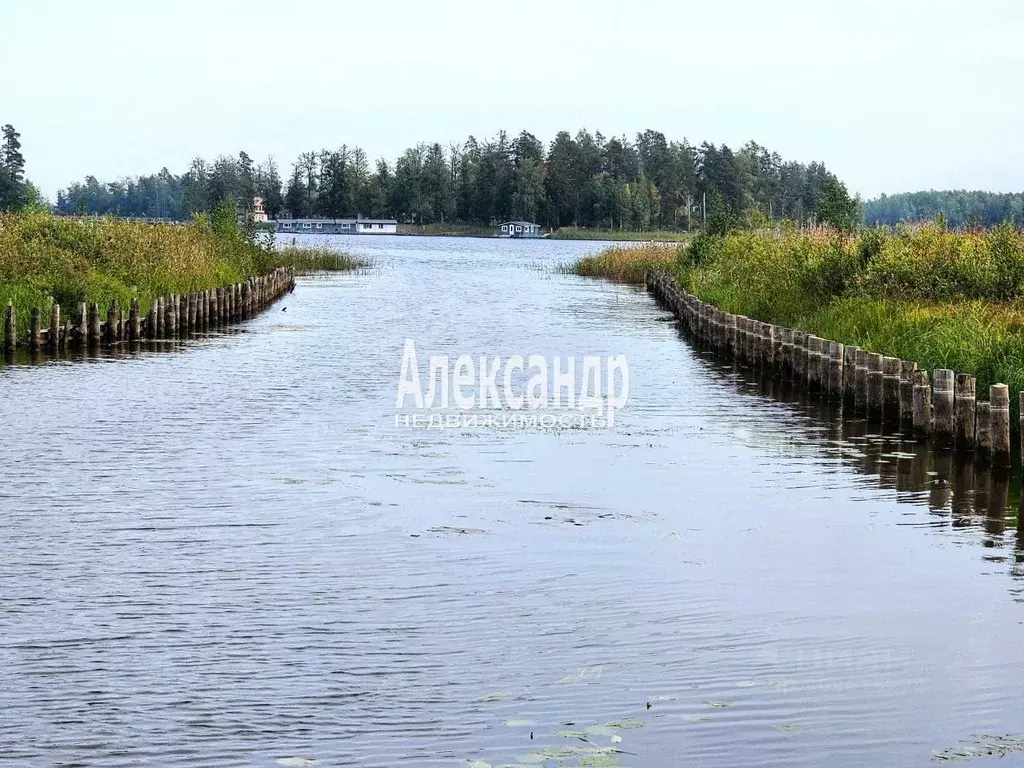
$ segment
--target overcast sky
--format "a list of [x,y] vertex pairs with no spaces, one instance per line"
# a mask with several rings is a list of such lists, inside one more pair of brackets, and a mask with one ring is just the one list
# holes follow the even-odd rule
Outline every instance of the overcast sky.
[[455,141],[526,129],[549,142],[558,130],[585,128],[616,136],[654,127],[670,138],[740,145],[751,138],[790,159],[824,161],[852,190],[866,196],[923,188],[1024,189],[1024,97],[1024,5],[1018,0],[860,0],[840,3],[827,0],[523,0],[499,3],[479,0],[378,0],[360,3],[307,0],[183,0],[161,4],[122,0],[3,0],[0,54],[0,123],[12,122],[21,133],[28,174],[50,197],[69,182],[93,173],[102,180],[168,169],[180,174],[194,155],[236,154],[242,148],[258,160],[273,153],[285,173],[299,151],[350,144],[390,160],[415,141]]

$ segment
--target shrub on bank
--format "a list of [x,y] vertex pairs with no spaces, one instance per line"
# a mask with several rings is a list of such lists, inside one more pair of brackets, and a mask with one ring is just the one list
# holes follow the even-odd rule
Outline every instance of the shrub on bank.
[[297,266],[301,272],[306,263],[312,263],[314,269],[351,268],[351,264],[320,253],[312,254],[302,249],[274,249],[271,238],[260,238],[236,227],[233,208],[198,217],[186,225],[152,224],[114,219],[86,220],[59,218],[46,213],[0,214],[0,306],[12,301],[17,311],[19,332],[27,330],[31,310],[38,307],[48,320],[51,303],[58,302],[67,315],[81,302],[98,302],[103,308],[115,299],[125,308],[136,295],[144,313],[153,298],[217,287],[266,273],[279,266]]
[[1006,225],[990,231],[954,232],[937,225],[892,230],[866,230],[848,237],[828,230],[735,232],[704,243],[701,264],[682,253],[676,270],[681,286],[726,311],[816,334],[820,337],[917,362],[925,369],[947,368],[976,375],[979,398],[987,398],[988,385],[999,382],[1024,390],[1024,235]]

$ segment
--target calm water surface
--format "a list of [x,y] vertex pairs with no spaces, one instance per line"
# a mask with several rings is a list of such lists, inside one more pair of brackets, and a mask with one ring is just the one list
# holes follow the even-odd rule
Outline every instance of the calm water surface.
[[[641,290],[559,274],[555,268],[600,244],[366,237],[331,241],[376,261],[370,273],[303,280],[292,295],[236,332],[191,342],[176,351],[0,369],[0,763],[30,766],[464,766],[481,763],[559,766],[916,766],[975,735],[1024,732],[1024,618],[1015,486],[869,430],[722,363],[681,338],[677,324]],[[395,396],[404,339],[415,338],[420,355],[628,355],[631,377],[630,404],[610,430],[418,430],[395,425]]]

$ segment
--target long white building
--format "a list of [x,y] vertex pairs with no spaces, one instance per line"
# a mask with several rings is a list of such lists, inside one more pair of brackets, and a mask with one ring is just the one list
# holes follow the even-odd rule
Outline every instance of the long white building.
[[398,222],[393,220],[363,219],[277,219],[276,224],[276,231],[280,233],[307,234],[396,234]]

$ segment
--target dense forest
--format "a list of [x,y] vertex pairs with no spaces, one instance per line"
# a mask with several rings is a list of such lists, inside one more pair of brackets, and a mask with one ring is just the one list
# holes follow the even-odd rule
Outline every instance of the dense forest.
[[996,193],[981,191],[954,190],[950,191],[924,191],[885,195],[865,203],[865,221],[868,226],[892,226],[902,222],[935,221],[941,213],[948,226],[959,228],[975,226],[992,227],[1007,220],[1019,226],[1024,225],[1024,193]]
[[244,206],[255,194],[264,198],[271,218],[286,211],[295,217],[353,217],[357,215],[397,219],[406,223],[458,222],[487,225],[501,219],[527,219],[552,227],[579,226],[637,230],[692,228],[713,215],[733,220],[773,218],[809,222],[839,180],[822,164],[787,161],[752,141],[735,151],[725,145],[668,141],[663,134],[649,129],[630,141],[581,130],[575,136],[563,131],[547,146],[528,132],[481,141],[471,137],[463,144],[419,144],[406,150],[394,163],[379,159],[372,165],[363,149],[347,147],[301,153],[285,180],[272,158],[257,164],[245,152],[208,162],[197,158],[180,177],[164,169],[157,174],[103,184],[92,176],[57,193],[59,212],[184,219],[229,198]]

